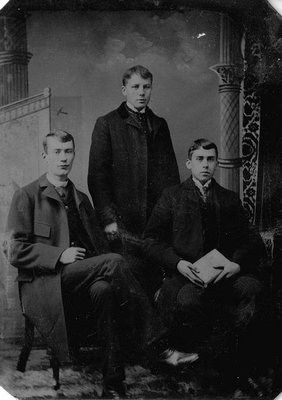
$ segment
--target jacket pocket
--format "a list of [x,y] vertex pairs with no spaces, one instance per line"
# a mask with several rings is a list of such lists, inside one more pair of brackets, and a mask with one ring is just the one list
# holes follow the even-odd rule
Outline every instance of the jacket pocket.
[[40,222],[36,222],[35,220],[34,225],[34,233],[36,236],[40,236],[48,238],[50,237],[51,226],[47,224]]

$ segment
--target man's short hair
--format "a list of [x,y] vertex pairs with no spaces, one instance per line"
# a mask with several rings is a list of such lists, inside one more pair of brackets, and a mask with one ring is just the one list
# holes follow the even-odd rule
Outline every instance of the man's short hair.
[[43,141],[43,148],[45,153],[47,154],[48,146],[48,138],[55,138],[62,143],[66,143],[67,142],[72,141],[74,150],[75,148],[75,143],[74,138],[71,134],[67,132],[62,130],[55,129],[46,135]]
[[218,149],[215,143],[212,142],[204,138],[200,138],[202,139],[195,140],[191,145],[188,150],[188,159],[191,160],[193,152],[198,149],[201,148],[205,149],[206,150],[215,149],[216,157],[217,160],[218,158]]
[[130,78],[135,74],[139,75],[144,79],[150,79],[151,83],[153,82],[153,76],[152,74],[147,68],[140,65],[136,65],[126,70],[124,74],[123,73],[122,82],[123,86],[125,86]]

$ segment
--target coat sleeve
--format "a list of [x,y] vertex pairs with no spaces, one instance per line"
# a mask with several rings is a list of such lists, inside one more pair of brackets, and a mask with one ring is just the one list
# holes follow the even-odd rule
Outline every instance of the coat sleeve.
[[155,207],[151,215],[144,233],[144,240],[142,244],[142,249],[146,257],[157,263],[157,264],[166,269],[175,270],[178,263],[182,258],[177,255],[172,245],[173,227],[172,204],[172,200],[169,192],[166,188]]
[[238,197],[234,208],[232,212],[232,218],[234,222],[235,234],[232,240],[235,245],[235,249],[231,257],[232,261],[240,265],[241,270],[243,273],[253,271],[258,268],[261,259],[266,256],[265,246],[259,233],[256,227],[249,222],[246,212],[242,205],[241,201]]
[[32,199],[22,188],[21,190],[16,191],[13,197],[8,217],[6,233],[6,239],[4,245],[4,252],[9,262],[15,267],[21,269],[34,269],[35,272],[42,273],[55,271],[56,266],[61,255],[65,249],[47,244],[34,241],[34,203]]
[[113,222],[117,221],[117,214],[116,207],[113,200],[112,183],[112,162],[112,149],[111,144],[110,129],[107,120],[103,117],[97,118],[97,120],[93,131],[89,157],[88,178],[88,188],[92,198],[95,207],[101,220],[102,225],[105,226]]

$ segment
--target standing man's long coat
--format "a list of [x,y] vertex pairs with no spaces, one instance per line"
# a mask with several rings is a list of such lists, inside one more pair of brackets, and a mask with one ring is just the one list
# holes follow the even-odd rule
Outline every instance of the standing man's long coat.
[[103,225],[105,226],[115,221],[129,231],[135,233],[141,233],[145,227],[148,216],[147,191],[148,185],[148,164],[150,169],[151,192],[156,203],[164,188],[179,183],[179,172],[166,120],[155,115],[151,110],[147,109],[149,123],[152,133],[150,155],[150,160],[148,160],[148,150],[147,139],[136,120],[128,112],[124,102],[119,108],[102,117],[98,118],[93,131],[89,160],[88,185],[95,207],[98,211]]
[[[9,212],[7,230],[9,237],[6,247],[6,252],[10,263],[18,269],[18,278],[21,294],[21,299],[23,311],[33,323],[52,349],[59,360],[63,361],[68,359],[69,353],[61,286],[61,274],[58,262],[63,251],[70,247],[69,232],[67,214],[63,203],[54,187],[49,183],[45,174],[37,180],[15,192]],[[73,187],[75,200],[81,220],[98,255],[109,251],[108,245],[100,229],[93,209],[87,196]]]

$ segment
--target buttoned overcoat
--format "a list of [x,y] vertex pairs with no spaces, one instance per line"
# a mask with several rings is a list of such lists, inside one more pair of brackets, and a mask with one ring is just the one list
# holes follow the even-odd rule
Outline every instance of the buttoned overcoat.
[[150,144],[150,157],[149,155],[146,135],[142,131],[139,124],[127,110],[124,102],[120,107],[106,115],[97,119],[92,136],[92,140],[89,159],[88,182],[89,191],[92,197],[94,205],[100,215],[101,221],[104,226],[118,220],[128,231],[135,233],[143,232],[148,216],[148,205],[147,198],[148,183],[150,180],[150,194],[154,204],[165,188],[179,183],[179,174],[176,160],[167,123],[164,119],[157,116],[151,110],[147,109],[149,129],[151,133]]
[[[23,311],[33,323],[55,353],[60,361],[68,360],[69,352],[64,311],[61,288],[61,267],[59,261],[62,252],[70,246],[70,241],[67,214],[63,203],[54,187],[48,181],[45,174],[39,179],[16,191],[13,197],[8,218],[7,231],[8,236],[5,248],[9,262],[18,269],[18,277]],[[93,209],[87,196],[83,193],[75,189],[73,184],[75,200],[81,220],[98,255],[109,251],[107,243],[100,229]]]

